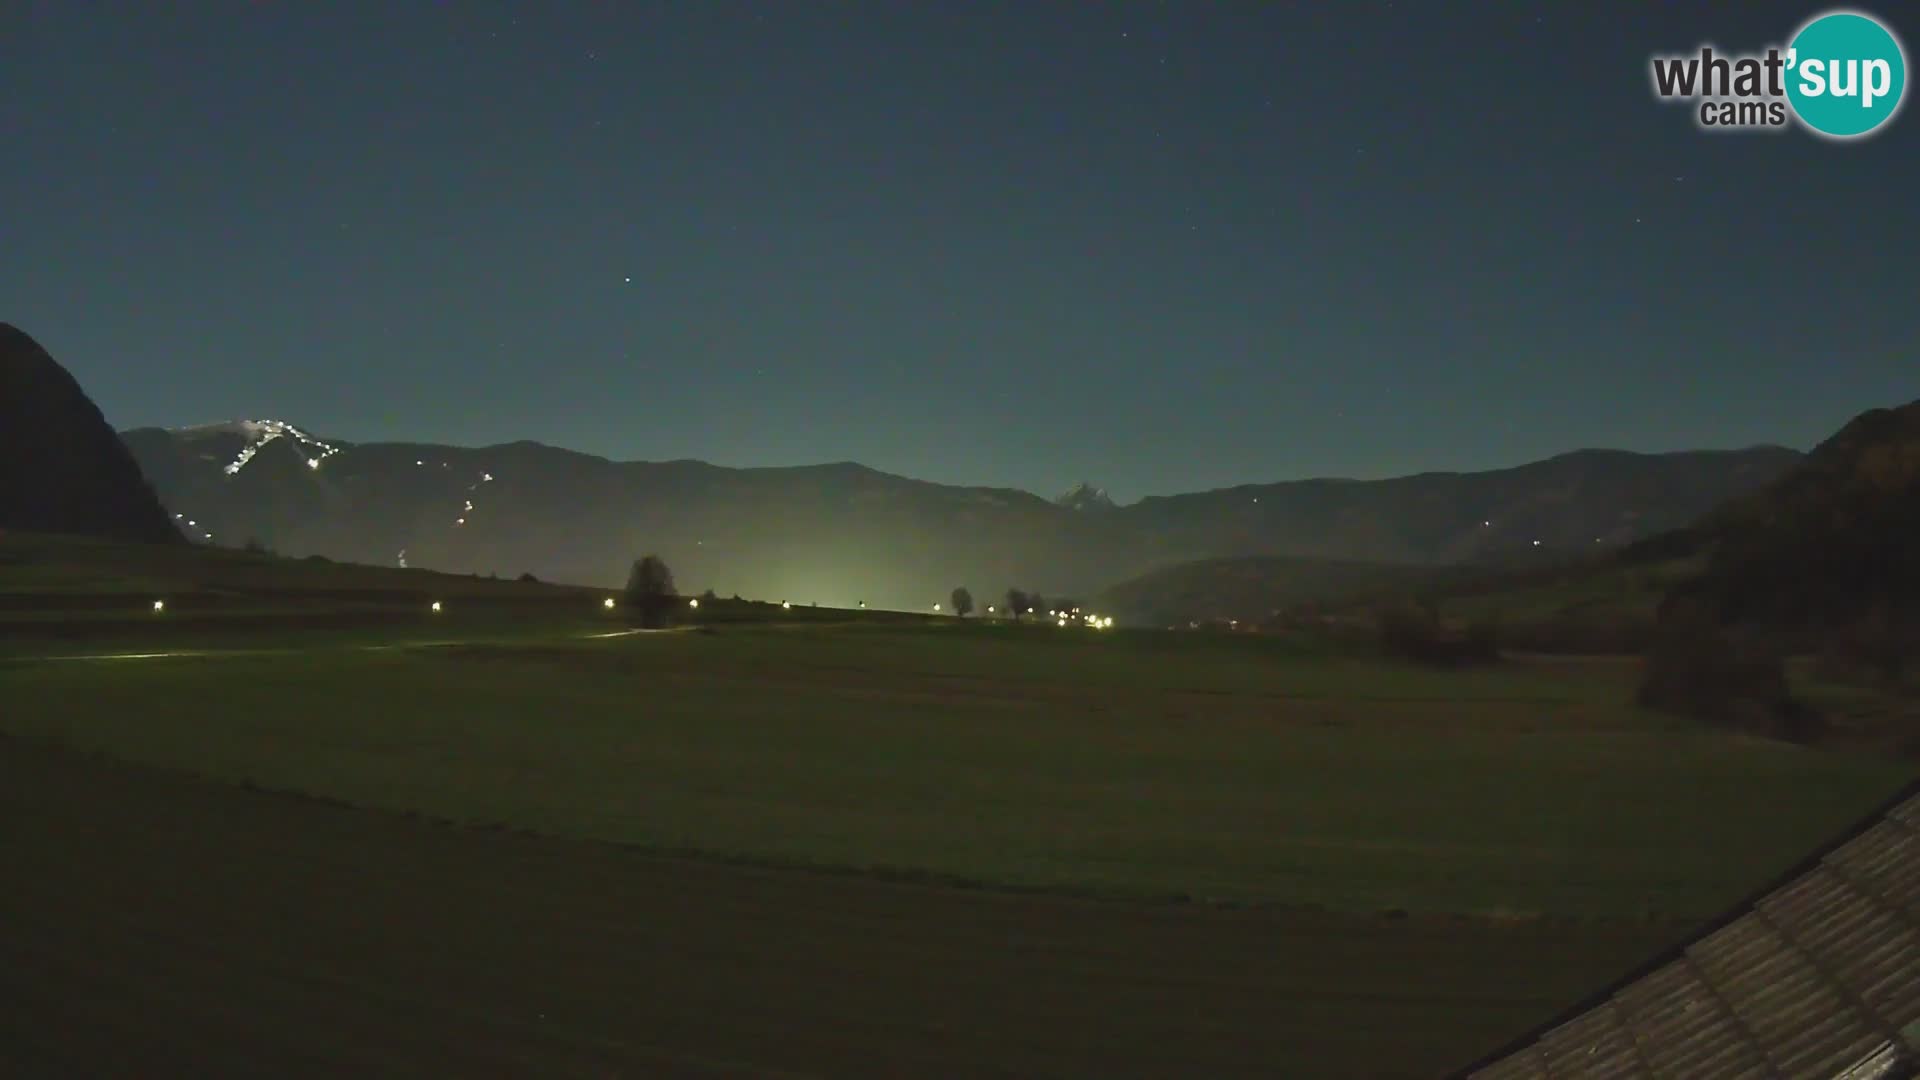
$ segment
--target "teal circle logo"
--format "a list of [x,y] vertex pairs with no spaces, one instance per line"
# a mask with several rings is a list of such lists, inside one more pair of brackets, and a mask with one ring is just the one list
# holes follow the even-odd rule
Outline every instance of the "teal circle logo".
[[1789,42],[1786,96],[1799,121],[1815,133],[1833,139],[1857,138],[1879,129],[1897,113],[1904,98],[1906,63],[1903,48],[1892,32],[1877,19],[1852,11],[1835,11],[1815,17]]

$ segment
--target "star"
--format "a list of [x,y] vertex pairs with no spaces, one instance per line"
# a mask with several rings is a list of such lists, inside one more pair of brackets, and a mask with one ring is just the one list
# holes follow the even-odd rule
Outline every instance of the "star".
[[627,276],[622,279],[626,283],[631,283],[632,279],[630,276]]

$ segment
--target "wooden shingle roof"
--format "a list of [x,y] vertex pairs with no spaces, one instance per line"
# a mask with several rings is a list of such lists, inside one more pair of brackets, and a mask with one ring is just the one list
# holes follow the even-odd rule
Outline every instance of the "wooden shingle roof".
[[1452,1076],[1456,1080],[1560,1080],[1571,1077],[1695,1080],[1790,1078],[1885,1080],[1910,1077],[1920,1057],[1920,784],[1915,784],[1826,848],[1817,852],[1753,898],[1709,924],[1694,937],[1541,1027]]

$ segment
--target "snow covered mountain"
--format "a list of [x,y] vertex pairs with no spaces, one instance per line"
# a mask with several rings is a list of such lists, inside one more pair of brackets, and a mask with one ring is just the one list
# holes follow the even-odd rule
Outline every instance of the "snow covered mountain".
[[1116,505],[1104,489],[1095,486],[1088,482],[1082,481],[1054,499],[1055,504],[1070,510],[1080,511],[1114,509]]

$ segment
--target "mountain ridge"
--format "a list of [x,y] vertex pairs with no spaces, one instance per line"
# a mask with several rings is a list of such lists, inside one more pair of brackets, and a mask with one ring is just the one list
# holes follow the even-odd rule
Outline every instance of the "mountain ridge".
[[[1779,443],[1755,443],[1739,447],[1715,447],[1649,451],[1602,447],[1577,448],[1521,463],[1484,469],[1435,469],[1377,477],[1314,475],[1238,483],[1171,493],[1143,495],[1133,502],[1119,502],[1104,488],[1082,480],[1050,499],[1029,488],[990,483],[961,483],[927,480],[849,459],[789,464],[726,465],[696,457],[656,458],[627,458],[594,453],[531,438],[470,445],[390,439],[352,441],[327,437],[323,442],[342,449],[357,447],[414,447],[428,450],[445,449],[478,453],[528,447],[581,457],[611,465],[689,465],[732,472],[767,472],[842,469],[944,488],[1016,492],[1060,504],[1085,496],[1102,499],[1116,509],[1128,509],[1150,501],[1179,499],[1301,485],[1371,485],[1437,478],[1482,476],[1577,460],[1639,460],[1764,454],[1804,457],[1808,452]],[[121,430],[122,438],[141,433],[161,433],[175,437],[229,431],[248,424],[292,424],[286,421],[229,420],[191,425],[163,426],[148,425]],[[310,438],[314,429],[300,428]]]
[[[1294,480],[1153,497],[1087,512],[1018,488],[939,484],[848,462],[743,468],[698,461],[620,461],[524,439],[482,447],[333,440],[282,420],[133,430],[122,436],[160,492],[198,528],[236,544],[251,537],[286,553],[394,565],[405,551],[408,564],[462,572],[535,573],[543,579],[614,585],[637,552],[659,551],[688,583],[748,595],[836,604],[931,605],[960,583],[989,594],[1010,586],[1081,594],[1173,562],[1247,555],[1425,564],[1467,561],[1535,544],[1560,551],[1598,538],[1620,543],[1683,524],[1729,496],[1753,489],[1801,458],[1788,448],[1656,454],[1578,451],[1504,470],[1426,474],[1382,480]],[[253,447],[236,473],[224,469]]]

